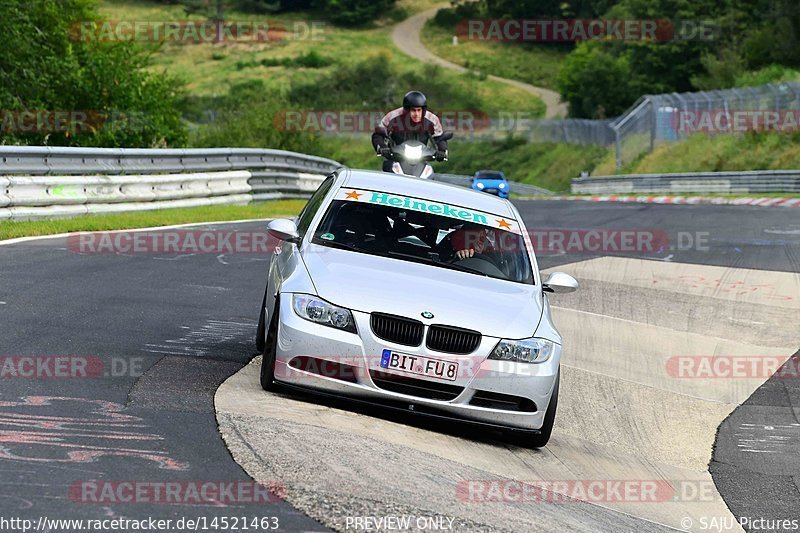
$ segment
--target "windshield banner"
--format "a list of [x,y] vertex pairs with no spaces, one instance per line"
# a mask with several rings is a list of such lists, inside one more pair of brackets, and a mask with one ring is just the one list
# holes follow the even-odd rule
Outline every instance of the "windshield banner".
[[341,188],[334,199],[355,202],[376,204],[404,208],[416,211],[444,216],[511,232],[521,235],[522,231],[518,223],[514,218],[504,217],[486,212],[478,211],[459,206],[384,192],[347,188]]

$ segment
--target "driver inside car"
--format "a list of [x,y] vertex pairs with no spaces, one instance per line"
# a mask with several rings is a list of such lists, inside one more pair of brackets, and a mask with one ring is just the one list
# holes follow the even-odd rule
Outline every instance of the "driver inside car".
[[477,254],[485,254],[496,250],[496,245],[497,237],[491,229],[487,228],[475,228],[466,226],[453,232],[450,241],[456,259],[461,260],[475,256]]

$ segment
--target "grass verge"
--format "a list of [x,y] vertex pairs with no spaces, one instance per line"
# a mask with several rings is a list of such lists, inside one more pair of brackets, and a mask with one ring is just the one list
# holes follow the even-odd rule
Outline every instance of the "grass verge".
[[[167,71],[184,81],[187,92],[192,96],[216,97],[225,95],[235,85],[257,79],[263,81],[267,93],[290,93],[293,84],[315,82],[369,56],[384,57],[400,83],[409,69],[424,77],[426,73],[424,64],[410,59],[395,48],[391,41],[389,24],[394,24],[393,20],[384,20],[365,28],[340,28],[320,19],[312,12],[259,15],[228,11],[225,19],[240,21],[267,21],[270,28],[285,28],[288,37],[265,42],[179,43],[166,41],[163,45],[147,44],[153,52],[151,70],[155,72]],[[529,112],[534,116],[542,116],[545,108],[543,102],[520,89],[498,82],[478,79],[474,74],[462,74],[440,69],[440,85],[452,87],[452,94],[444,101],[431,103],[431,109],[478,109],[488,112],[511,109]],[[203,18],[198,16],[187,16],[181,4],[166,4],[143,0],[104,0],[99,11],[110,20],[188,21]],[[397,4],[409,14],[431,5],[427,0],[411,0]],[[354,94],[351,101],[337,103],[337,109],[360,104],[362,100]],[[312,54],[323,61],[302,66],[297,63]],[[368,87],[369,79],[361,81]]]
[[297,215],[307,201],[300,199],[290,199],[248,204],[244,206],[208,206],[125,213],[81,216],[72,218],[24,221],[0,221],[0,240],[29,236],[46,235],[82,231],[98,231],[122,229],[128,229],[194,223],[263,218],[276,218]]
[[480,73],[486,73],[531,84],[537,86],[557,90],[556,82],[561,64],[570,50],[556,45],[548,45],[524,43],[508,43],[489,41],[460,39],[457,45],[451,44],[455,28],[449,29],[437,25],[433,20],[429,20],[422,30],[421,39],[424,45],[435,54],[451,62]]
[[[621,174],[642,173],[668,173],[687,172],[800,169],[800,134],[771,133],[750,133],[739,135],[719,135],[712,137],[699,134],[680,142],[659,145],[653,152],[641,155],[621,169]],[[591,174],[598,176],[615,174],[615,163],[613,147],[602,159]]]

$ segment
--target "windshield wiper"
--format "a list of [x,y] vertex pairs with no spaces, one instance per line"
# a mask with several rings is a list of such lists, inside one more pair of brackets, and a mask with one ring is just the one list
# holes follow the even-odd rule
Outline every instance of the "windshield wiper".
[[373,254],[373,251],[358,246],[354,244],[350,244],[342,242],[332,241],[327,241],[319,242],[316,239],[312,241],[314,244],[352,251]]
[[488,277],[492,277],[481,271],[472,268],[449,263],[442,262],[427,258],[395,251],[388,251],[387,253],[389,256],[406,258],[413,261],[432,265],[459,271],[477,274]]

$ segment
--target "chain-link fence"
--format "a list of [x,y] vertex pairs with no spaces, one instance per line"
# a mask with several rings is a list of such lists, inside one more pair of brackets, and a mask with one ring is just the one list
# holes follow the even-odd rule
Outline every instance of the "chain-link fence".
[[613,144],[615,138],[611,126],[612,120],[569,119],[557,120],[545,120],[539,119],[506,117],[492,118],[489,127],[469,132],[465,132],[459,135],[459,139],[474,140],[501,139],[511,134],[525,139],[529,142],[545,142],[607,146]]
[[702,133],[710,135],[740,133],[751,131],[800,131],[800,84],[794,82],[751,87],[703,92],[660,94],[643,96],[625,113],[610,124],[614,137],[617,171],[643,153],[652,151],[659,144],[678,141],[696,133]]
[[562,120],[544,120],[513,116],[509,114],[491,120],[489,127],[460,134],[459,139],[470,140],[500,139],[512,133],[531,142],[550,142],[607,146],[614,145],[617,171],[644,153],[649,152],[662,143],[675,142],[697,133],[712,135],[738,133],[753,131],[800,131],[800,83],[789,82],[716,91],[646,95],[637,100],[621,117],[609,120],[566,119]]

